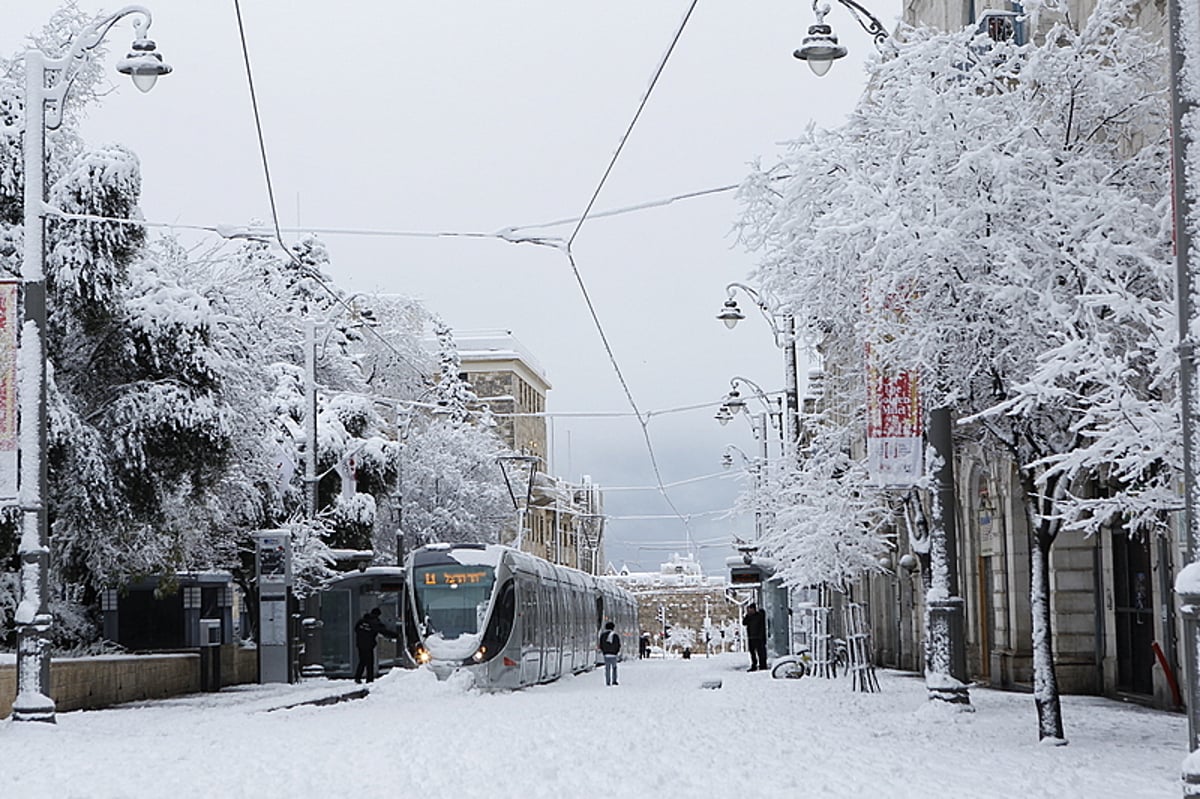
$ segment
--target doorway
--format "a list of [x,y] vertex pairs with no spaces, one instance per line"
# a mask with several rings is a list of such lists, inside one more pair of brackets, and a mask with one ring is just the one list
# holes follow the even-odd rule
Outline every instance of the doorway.
[[1151,561],[1149,542],[1146,535],[1130,536],[1123,529],[1112,533],[1114,601],[1117,664],[1116,687],[1119,691],[1148,695],[1153,693],[1153,657],[1152,645],[1155,639],[1154,626]]

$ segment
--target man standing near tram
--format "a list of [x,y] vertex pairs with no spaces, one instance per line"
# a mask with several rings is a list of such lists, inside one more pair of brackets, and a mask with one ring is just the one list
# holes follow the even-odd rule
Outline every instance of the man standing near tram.
[[375,678],[375,651],[378,635],[384,635],[396,641],[397,635],[389,630],[381,621],[381,610],[377,607],[363,615],[355,625],[354,630],[358,661],[354,676],[355,683],[360,683],[365,673],[367,683],[373,682]]

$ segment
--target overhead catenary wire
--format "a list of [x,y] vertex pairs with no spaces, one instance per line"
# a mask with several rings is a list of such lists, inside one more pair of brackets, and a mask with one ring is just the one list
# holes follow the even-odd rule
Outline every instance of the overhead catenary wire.
[[[667,48],[653,73],[652,78],[587,204],[566,241],[511,236],[511,232],[501,231],[498,235],[506,240],[551,246],[563,251],[569,262],[576,281],[616,376],[640,426],[659,491],[678,519],[684,524],[685,534],[691,540],[688,516],[709,515],[706,513],[685,515],[680,512],[667,492],[648,427],[650,418],[641,411],[617,359],[573,253],[572,246],[593,208],[683,33],[699,1],[691,1]],[[286,254],[338,303],[353,311],[352,306],[328,284],[318,270],[302,262],[283,240],[271,176],[239,0],[234,0],[241,46],[270,206],[275,239]],[[376,331],[371,331],[404,362],[412,366],[404,355],[388,342]],[[421,375],[428,382],[428,376]]]
[[[234,0],[239,36],[254,119],[259,150],[270,208],[275,240],[290,259],[337,303],[353,313],[357,309],[330,285],[315,267],[304,263],[284,241],[280,227],[277,207],[257,97],[239,0]],[[432,383],[431,378],[419,367],[411,362],[406,355],[393,345],[379,332],[367,327],[370,332],[403,363],[413,370],[427,385]]]
[[653,73],[651,80],[640,101],[635,112],[622,136],[588,202],[566,242],[568,252],[583,226],[618,160],[653,91],[659,80],[699,0],[692,0],[660,61]]
[[[507,418],[625,418],[639,415],[633,411],[548,411],[546,412],[515,412],[507,413],[493,412],[493,416]],[[725,405],[726,399],[701,403],[697,403],[669,408],[644,411],[641,415],[648,419],[659,416],[696,410],[702,410]]]
[[[516,235],[522,231],[544,229],[578,222],[581,217],[573,216],[535,224],[511,225],[494,232],[444,230],[436,231],[333,227],[327,226],[279,227],[280,233],[389,238],[428,238],[435,239],[458,238],[498,241],[511,244],[536,243],[543,240]],[[275,229],[224,223],[168,222],[126,217],[68,212],[48,205],[46,211],[63,220],[107,222],[152,229],[185,230],[211,233],[228,240],[262,240],[268,238],[276,244]],[[612,217],[666,206],[682,200],[692,199],[736,190],[740,184],[726,185],[691,191],[602,211],[593,211],[588,218],[593,219]]]
[[573,252],[573,244],[589,215],[614,168],[670,58],[699,1],[692,0],[653,74],[650,82],[588,202],[584,210],[562,249],[571,266],[572,272],[613,369],[625,395],[638,420],[651,465],[662,497],[684,526],[685,534],[690,540],[691,534],[688,517],[681,513],[674,503],[666,489],[648,427],[649,419],[643,415],[622,370],[606,333]]
[[660,485],[640,486],[604,486],[604,493],[623,491],[648,491],[681,486],[712,479],[731,479],[739,476],[741,472],[727,472],[723,471],[684,479]]

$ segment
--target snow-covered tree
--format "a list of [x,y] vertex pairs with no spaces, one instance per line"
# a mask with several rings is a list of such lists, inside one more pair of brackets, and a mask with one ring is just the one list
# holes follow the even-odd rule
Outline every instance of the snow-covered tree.
[[664,645],[665,649],[681,652],[685,649],[695,649],[697,634],[695,630],[691,628],[676,625],[671,627]]
[[890,549],[886,539],[890,514],[883,491],[869,486],[865,463],[851,455],[851,435],[857,433],[861,439],[862,427],[821,426],[797,467],[786,473],[770,488],[774,505],[773,519],[761,543],[762,549],[781,564],[777,572],[788,586],[804,587],[825,584],[845,593],[860,576],[880,571],[879,559]]
[[[437,356],[439,363],[439,372],[434,388],[438,414],[456,423],[461,423],[472,420],[478,416],[480,402],[471,385],[460,376],[461,362],[451,328],[439,319],[434,319],[434,329],[437,345]],[[486,416],[485,408],[484,424],[491,424],[490,417]]]
[[[169,238],[151,241],[137,224],[50,218],[47,228],[49,448],[53,607],[60,620],[56,636],[81,641],[94,633],[84,611],[100,589],[139,576],[210,567],[233,567],[246,589],[252,569],[252,532],[269,528],[292,528],[299,569],[311,582],[325,573],[330,545],[369,548],[380,530],[378,503],[390,501],[399,486],[401,445],[395,409],[428,399],[436,370],[421,347],[431,318],[414,300],[347,297],[326,274],[330,256],[320,239],[303,236],[287,254],[259,241],[201,251],[185,249]],[[493,461],[500,448],[486,426],[472,427],[474,397],[457,376],[456,354],[441,352],[445,375],[437,390],[448,418],[411,426],[406,444],[415,463],[438,465],[432,501],[413,486],[414,513],[428,512],[427,535],[488,537],[504,486]],[[136,155],[118,145],[89,149],[77,134],[77,116],[101,94],[102,68],[90,62],[76,76],[64,126],[47,137],[47,180],[50,205],[69,213],[138,220],[140,177]],[[17,276],[23,223],[21,138],[23,81],[20,56],[0,64],[0,270]],[[303,519],[306,411],[305,341],[308,320],[319,326],[316,369],[321,515]],[[0,613],[7,620],[16,602],[16,516],[0,514]],[[56,15],[34,44],[53,54],[87,19],[72,5]],[[444,325],[439,337],[452,349],[452,335]]]
[[431,419],[413,420],[413,428],[404,443],[397,504],[401,512],[400,525],[405,534],[411,536],[410,543],[446,542],[497,542],[505,521],[512,519],[512,505],[496,458],[507,451],[491,428],[434,415]]
[[[1162,400],[1171,367],[1163,332],[1170,327],[1166,190],[1164,66],[1161,51],[1133,22],[1130,1],[1105,0],[1078,30],[1049,6],[1039,6],[1028,27],[1044,34],[1024,47],[965,33],[907,32],[898,56],[874,65],[869,92],[846,126],[834,132],[808,131],[778,169],[761,170],[745,183],[744,241],[763,252],[760,281],[824,342],[837,342],[848,356],[836,365],[847,370],[863,368],[856,356],[869,343],[881,367],[918,372],[926,408],[954,407],[977,422],[1017,466],[1033,540],[1034,678],[1040,737],[1063,738],[1051,645],[1047,574],[1049,550],[1064,522],[1079,525],[1089,505],[1069,501],[1071,481],[1103,477],[1122,498],[1100,510],[1145,521],[1160,510],[1169,448],[1158,435],[1173,426]],[[1136,447],[1131,430],[1140,430],[1144,441]],[[1117,469],[1104,462],[1120,452]]]

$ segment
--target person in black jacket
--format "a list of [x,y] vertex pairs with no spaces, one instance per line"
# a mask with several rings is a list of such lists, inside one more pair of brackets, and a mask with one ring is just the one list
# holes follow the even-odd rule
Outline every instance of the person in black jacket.
[[766,619],[765,612],[757,607],[753,602],[747,608],[743,621],[746,631],[747,642],[751,657],[751,671],[767,670],[766,637]]
[[384,635],[395,640],[397,635],[388,630],[380,619],[381,611],[378,607],[364,614],[355,625],[354,630],[358,661],[354,676],[355,683],[360,683],[365,673],[367,683],[373,682],[375,675],[375,649],[378,635]]
[[617,685],[617,664],[621,646],[620,636],[615,630],[615,622],[607,621],[603,631],[600,635],[598,645],[604,660],[606,685]]

